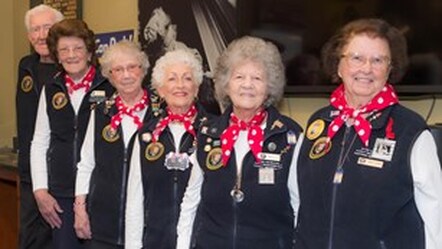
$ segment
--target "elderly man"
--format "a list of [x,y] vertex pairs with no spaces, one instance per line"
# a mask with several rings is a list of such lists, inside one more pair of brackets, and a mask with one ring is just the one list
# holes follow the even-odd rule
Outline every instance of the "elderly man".
[[20,224],[19,249],[43,249],[50,248],[51,242],[51,230],[49,226],[43,219],[40,214],[33,195],[30,171],[30,144],[34,131],[34,126],[37,110],[39,96],[43,85],[56,73],[56,67],[50,56],[46,41],[49,28],[55,23],[63,19],[63,15],[57,10],[43,4],[35,7],[27,11],[24,19],[28,38],[35,52],[22,58],[19,64],[16,100],[17,123],[18,145],[19,152],[18,163],[20,182]]

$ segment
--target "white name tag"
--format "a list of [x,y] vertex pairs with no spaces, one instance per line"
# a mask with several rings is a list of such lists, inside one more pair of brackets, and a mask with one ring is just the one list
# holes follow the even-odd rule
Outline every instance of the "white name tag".
[[259,184],[272,185],[275,183],[274,169],[273,168],[265,167],[260,167],[259,170]]
[[272,153],[260,153],[259,157],[260,157],[261,160],[271,161],[275,161],[279,162],[281,160],[281,156],[280,154]]
[[384,161],[383,163],[383,161],[371,159],[363,157],[359,157],[357,163],[360,165],[376,168],[380,168],[379,169],[383,168]]

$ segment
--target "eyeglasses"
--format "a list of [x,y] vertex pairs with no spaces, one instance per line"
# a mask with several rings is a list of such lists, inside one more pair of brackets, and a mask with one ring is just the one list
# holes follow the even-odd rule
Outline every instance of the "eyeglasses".
[[85,46],[77,46],[75,47],[71,47],[73,48],[68,47],[64,47],[57,49],[57,51],[60,56],[64,56],[69,54],[71,50],[74,54],[78,55],[84,53],[86,50]]
[[132,64],[128,65],[126,67],[120,66],[112,68],[109,72],[115,75],[115,76],[119,76],[123,75],[125,71],[129,72],[130,73],[134,73],[136,70],[141,68],[141,65],[137,64]]
[[364,66],[369,60],[370,65],[375,69],[383,69],[387,68],[390,64],[391,60],[388,56],[374,56],[369,58],[366,56],[355,53],[347,53],[349,54],[344,54],[340,57],[347,59],[346,60],[349,66],[356,68],[358,68]]
[[51,28],[52,24],[47,24],[38,26],[30,27],[29,32],[33,34],[38,33],[43,30],[45,32],[46,32]]

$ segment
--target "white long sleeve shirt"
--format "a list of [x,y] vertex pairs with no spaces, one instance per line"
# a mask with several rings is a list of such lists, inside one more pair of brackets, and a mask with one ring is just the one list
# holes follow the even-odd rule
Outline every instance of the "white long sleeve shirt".
[[[102,132],[95,130],[95,109],[91,114],[86,133],[85,138],[81,150],[81,159],[77,166],[78,170],[77,173],[75,189],[75,196],[89,194],[90,179],[93,171],[95,167],[95,153],[94,148],[95,140],[94,140],[96,132]],[[126,116],[128,115],[124,115],[121,124],[125,148],[127,148],[129,144],[130,139],[137,131],[138,127],[134,123],[131,117]],[[142,120],[146,113],[147,108],[144,109],[134,113]]]
[[[132,157],[130,168],[127,192],[125,223],[125,239],[126,237],[125,249],[137,249],[142,248],[142,239],[144,223],[144,196],[140,160],[140,149],[138,137],[137,137],[134,144],[131,159]],[[168,126],[173,136],[176,151],[179,152],[179,147],[181,139],[185,132],[186,132],[183,124],[177,123],[170,123]]]
[[[48,189],[48,166],[46,160],[46,156],[50,143],[50,133],[51,133],[48,114],[47,113],[47,107],[45,91],[45,87],[43,87],[39,101],[35,129],[33,139],[31,143],[31,153],[30,157],[32,182],[34,191],[41,189]],[[69,95],[70,103],[76,114],[77,115],[81,104],[86,93],[84,88],[82,88]]]
[[[191,174],[181,206],[181,210],[177,228],[178,237],[177,242],[177,249],[188,249],[190,246],[192,231],[197,209],[201,199],[201,189],[203,182],[203,172],[196,158],[196,154],[195,152],[191,159],[193,166]],[[304,136],[301,134],[295,147],[295,149],[291,163],[287,184],[290,196],[290,203],[294,211],[294,218],[295,216],[294,224],[296,224],[297,211],[299,207],[299,197],[296,178],[297,178],[295,163]],[[242,163],[245,156],[250,150],[250,147],[247,141],[247,131],[239,131],[238,138],[234,146],[236,158],[237,172],[242,171]]]
[[[437,154],[437,149],[433,137],[429,131],[424,131],[418,138],[414,144],[411,153],[411,168],[414,185],[415,200],[417,205],[418,210],[424,222],[426,249],[442,249],[442,174],[439,160]],[[177,248],[182,249],[189,248],[192,229],[197,207],[200,201],[200,192],[203,180],[203,173],[199,167],[194,167],[186,191],[181,208],[182,208],[180,218],[178,224],[178,239]],[[289,176],[288,185],[290,190],[291,204],[295,211],[295,224],[296,226],[297,211],[299,207],[299,196],[296,172],[298,155],[300,146],[296,147]],[[297,144],[301,145],[303,139],[301,137]]]
[[437,154],[437,148],[432,135],[429,131],[424,131],[418,138],[412,148],[410,162],[414,185],[414,194],[417,208],[424,222],[425,244],[426,249],[442,249],[442,175],[440,163]]

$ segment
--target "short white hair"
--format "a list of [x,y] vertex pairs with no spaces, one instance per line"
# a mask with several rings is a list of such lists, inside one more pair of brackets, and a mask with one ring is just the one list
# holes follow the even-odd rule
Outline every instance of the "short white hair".
[[179,63],[183,63],[187,65],[191,68],[193,77],[195,79],[194,83],[198,86],[202,83],[203,77],[203,73],[202,62],[194,55],[196,54],[187,49],[179,49],[173,50],[168,52],[158,59],[156,62],[152,72],[152,87],[156,89],[162,86],[164,80],[164,76],[166,67]]
[[101,71],[103,76],[109,79],[110,77],[110,71],[113,63],[118,62],[120,54],[125,54],[130,56],[134,58],[139,62],[143,72],[143,78],[147,73],[147,71],[150,65],[148,60],[148,56],[142,51],[140,45],[134,41],[126,40],[122,40],[108,47],[105,51],[100,59],[100,63],[102,71]]
[[64,19],[64,17],[62,13],[56,9],[44,4],[40,4],[27,11],[24,18],[25,28],[26,26],[27,31],[30,31],[30,20],[32,16],[44,13],[52,13],[55,19],[55,23],[60,21]]

